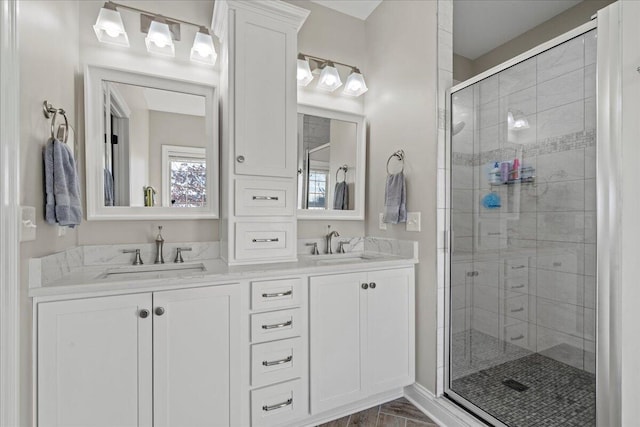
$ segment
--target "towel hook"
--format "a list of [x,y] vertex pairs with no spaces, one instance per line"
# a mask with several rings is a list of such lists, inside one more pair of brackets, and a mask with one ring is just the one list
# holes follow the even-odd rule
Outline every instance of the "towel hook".
[[389,170],[389,164],[392,158],[396,158],[401,162],[402,166],[401,173],[404,172],[405,163],[404,158],[405,160],[405,155],[404,151],[401,149],[395,152],[389,156],[389,157],[386,164],[386,170],[388,175],[391,175],[391,172]]
[[[46,99],[43,103],[43,113],[46,119],[51,119],[51,139],[56,138],[60,133],[60,128],[64,125],[63,141],[65,143],[67,143],[69,132],[69,124],[68,119],[66,115],[66,111],[61,108],[54,108]],[[55,134],[55,124],[58,113],[63,116],[65,123],[60,125],[58,129],[58,135]]]
[[344,175],[343,182],[347,181],[346,180],[346,176],[348,169],[348,165],[345,164],[337,169],[336,174],[336,184],[338,181],[338,175],[340,171],[344,171]]

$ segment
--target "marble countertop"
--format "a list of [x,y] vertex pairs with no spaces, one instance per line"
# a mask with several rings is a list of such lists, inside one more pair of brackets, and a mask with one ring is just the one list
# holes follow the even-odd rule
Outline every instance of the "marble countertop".
[[[94,293],[120,293],[141,292],[228,283],[235,283],[241,281],[295,275],[316,275],[410,266],[418,262],[417,242],[386,239],[364,238],[362,244],[351,244],[353,250],[345,254],[323,255],[298,255],[298,262],[293,262],[229,266],[220,258],[204,258],[194,257],[181,264],[170,262],[160,265],[145,262],[143,266],[133,266],[121,263],[107,263],[105,257],[100,258],[106,262],[91,262],[91,254],[96,252],[95,247],[75,248],[71,251],[50,256],[49,260],[44,258],[31,260],[29,297],[88,296]],[[105,248],[100,253],[121,253],[122,249],[118,246]],[[216,254],[215,250],[202,250],[202,254]],[[175,269],[180,268],[184,270],[154,271],[159,268]]]

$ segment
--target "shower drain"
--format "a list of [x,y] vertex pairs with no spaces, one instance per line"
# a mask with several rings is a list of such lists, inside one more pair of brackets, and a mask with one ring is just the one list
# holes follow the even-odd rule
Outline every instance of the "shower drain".
[[507,379],[503,381],[502,380],[502,384],[506,386],[519,392],[521,392],[526,391],[529,387],[515,380],[511,379]]

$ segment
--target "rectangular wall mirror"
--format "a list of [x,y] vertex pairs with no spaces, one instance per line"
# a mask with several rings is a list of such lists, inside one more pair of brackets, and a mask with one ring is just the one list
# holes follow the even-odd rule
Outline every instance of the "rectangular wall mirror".
[[87,216],[88,220],[218,218],[219,169],[218,165],[217,88],[119,70],[88,66],[85,73],[85,86],[87,190]]
[[304,105],[298,105],[298,183],[297,206],[299,219],[346,219],[360,220],[364,219],[364,191],[366,146],[364,127],[364,116]]

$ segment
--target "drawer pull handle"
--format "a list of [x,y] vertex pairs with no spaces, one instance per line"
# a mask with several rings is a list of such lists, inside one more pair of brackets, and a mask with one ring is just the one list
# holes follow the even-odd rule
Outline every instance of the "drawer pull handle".
[[293,291],[292,290],[288,290],[288,291],[276,293],[263,293],[262,296],[264,298],[272,298],[277,297],[288,296],[292,295]]
[[272,366],[279,365],[293,361],[292,360],[293,356],[287,356],[289,357],[275,361],[264,361],[263,360],[262,365],[267,367]]
[[252,239],[252,242],[255,243],[261,243],[278,242],[279,240],[279,238],[266,238],[262,239]]
[[518,284],[520,285],[511,286],[512,289],[518,289],[523,288],[526,286],[523,284]]
[[294,399],[290,398],[287,401],[277,404],[270,406],[265,405],[262,407],[263,411],[267,412],[282,408],[291,405],[293,400]]
[[510,338],[511,341],[515,341],[520,340],[524,338],[524,335],[523,334],[519,335],[520,336]]
[[279,200],[279,197],[275,196],[253,196],[252,199],[255,200],[263,200],[267,201],[274,200],[276,201]]
[[490,232],[489,231],[488,236],[498,236],[502,234],[499,232]]
[[269,325],[262,325],[262,329],[267,330],[283,328],[292,325],[292,320],[287,321],[282,323]]
[[511,269],[521,269],[525,268],[525,265],[521,265],[517,266],[512,266]]
[[521,312],[525,310],[523,309],[525,308],[521,307],[517,309],[513,309],[509,310],[511,311],[511,313]]

